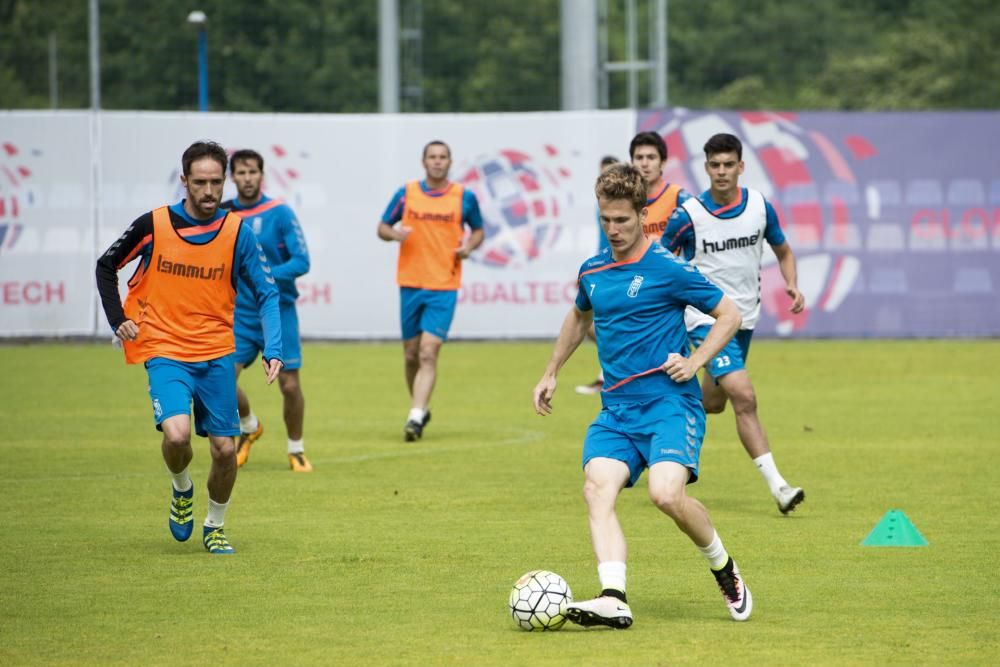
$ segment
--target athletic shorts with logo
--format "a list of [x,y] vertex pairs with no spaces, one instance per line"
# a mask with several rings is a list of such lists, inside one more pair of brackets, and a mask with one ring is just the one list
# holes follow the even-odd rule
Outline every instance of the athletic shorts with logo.
[[617,403],[605,406],[588,429],[583,447],[583,466],[597,456],[623,461],[629,467],[630,477],[627,486],[633,486],[646,468],[658,462],[671,461],[687,467],[690,472],[689,484],[698,479],[700,451],[705,433],[705,414],[699,397],[688,394],[670,394],[635,402]]
[[[753,333],[752,329],[738,331],[734,337],[705,366],[707,372],[716,380],[726,374],[745,369]],[[697,348],[702,344],[710,329],[711,325],[701,325],[688,332],[688,338],[692,348]]]
[[196,362],[184,362],[158,357],[145,361],[155,422],[157,430],[162,430],[161,424],[165,419],[178,415],[190,415],[193,404],[195,433],[199,436],[237,436],[240,432],[236,395],[236,379],[233,354],[211,360]]
[[457,301],[457,290],[435,290],[407,287],[400,287],[400,312],[402,340],[408,340],[426,331],[443,340],[447,340],[448,334],[455,312]]

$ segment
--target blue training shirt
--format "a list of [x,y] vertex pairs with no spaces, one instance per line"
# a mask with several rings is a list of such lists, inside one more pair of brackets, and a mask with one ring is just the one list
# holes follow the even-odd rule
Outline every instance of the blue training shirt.
[[599,358],[605,377],[602,401],[604,405],[645,400],[666,394],[688,394],[701,397],[697,378],[678,384],[659,368],[671,352],[690,357],[684,314],[686,306],[691,305],[705,312],[712,311],[723,297],[723,292],[703,276],[694,266],[672,254],[658,243],[650,242],[637,260],[616,262],[609,251],[585,261],[579,271],[576,307],[582,311],[593,310]]
[[[242,224],[238,233],[234,257],[233,275],[239,278],[237,282],[237,301],[241,292],[245,289],[249,295],[255,317],[262,322],[265,343],[263,354],[265,359],[282,359],[282,348],[278,290],[266,257],[260,255],[257,240],[248,224]],[[209,225],[229,213],[220,207],[215,217],[211,220],[197,220],[188,215],[184,208],[184,199],[169,207],[171,212],[181,217],[194,225]],[[185,236],[185,240],[197,244],[204,244],[215,238],[217,231],[207,233]],[[142,260],[148,262],[148,257],[144,256]],[[149,253],[150,249],[144,251]]]
[[[484,226],[477,198],[470,189],[464,187],[462,203],[462,220],[473,229],[480,229]],[[405,185],[397,190],[390,201],[381,218],[382,222],[391,225],[399,222],[402,218],[405,205]],[[436,190],[429,189],[425,180],[420,180],[421,191],[430,196],[439,196],[445,192],[446,187]]]
[[[661,243],[672,252],[682,250],[684,259],[690,260],[694,257],[697,242],[693,223],[679,198],[678,206],[670,217],[661,239]],[[698,198],[707,209],[722,219],[732,218],[741,214],[746,207],[748,199],[746,188],[740,188],[740,196],[735,205],[721,205],[714,201],[709,190],[704,191]],[[768,243],[773,246],[784,244],[786,239],[780,226],[777,214],[771,204],[765,200],[766,220],[764,236]]]
[[[236,198],[225,202],[221,206],[239,215],[253,231],[265,254],[278,287],[280,302],[283,306],[294,305],[299,295],[294,280],[310,271],[310,258],[304,235],[295,214],[288,205],[263,195],[258,201],[249,206],[242,206]],[[252,293],[246,287],[241,287],[237,296],[237,318],[253,315],[255,307]],[[261,211],[255,210],[273,202],[274,205]]]

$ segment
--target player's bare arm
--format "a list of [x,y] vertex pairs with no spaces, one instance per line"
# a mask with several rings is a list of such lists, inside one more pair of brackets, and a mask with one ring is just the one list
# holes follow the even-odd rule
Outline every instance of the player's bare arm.
[[533,393],[533,405],[537,414],[544,416],[552,412],[551,401],[556,388],[556,378],[559,371],[584,339],[593,321],[593,310],[583,311],[573,306],[564,319],[550,359],[543,375],[536,386]]
[[804,297],[797,287],[797,266],[794,254],[789,244],[786,242],[778,245],[772,245],[772,248],[778,261],[779,269],[786,284],[785,291],[792,300],[792,304],[789,309],[791,313],[799,313],[805,308],[805,301]]
[[377,233],[379,238],[386,241],[391,241],[404,242],[411,232],[411,228],[400,225],[390,225],[381,221],[378,226]]
[[462,260],[467,259],[472,252],[481,245],[485,237],[485,233],[483,229],[474,229],[469,235],[455,251],[457,256]]
[[676,382],[684,382],[694,377],[698,370],[722,350],[737,332],[742,323],[742,317],[735,303],[724,295],[714,309],[708,314],[715,318],[715,322],[701,345],[688,357],[672,352],[663,366],[663,370]]

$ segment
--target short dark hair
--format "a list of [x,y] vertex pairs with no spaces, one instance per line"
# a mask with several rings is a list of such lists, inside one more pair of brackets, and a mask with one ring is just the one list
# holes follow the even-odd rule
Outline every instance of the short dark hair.
[[739,160],[742,160],[742,142],[734,135],[726,133],[719,133],[712,136],[704,145],[704,150],[707,160],[714,154],[733,152],[737,154]]
[[451,158],[451,151],[449,146],[444,141],[440,140],[432,140],[425,145],[423,149],[422,155],[422,159],[426,157],[428,149],[432,146],[439,145],[444,147],[447,151],[449,159]]
[[617,163],[604,170],[597,180],[595,186],[595,193],[598,199],[617,200],[628,200],[638,214],[647,204],[646,183],[640,172],[630,164],[622,163]]
[[629,149],[629,155],[630,159],[634,159],[634,153],[639,146],[651,146],[655,147],[662,161],[666,161],[668,154],[666,143],[663,138],[658,132],[646,131],[635,135],[630,144]]
[[264,166],[264,159],[259,153],[251,149],[241,149],[234,152],[230,157],[230,167],[231,173],[234,173],[237,161],[245,161],[256,160],[259,171],[263,172]]
[[182,156],[182,170],[185,177],[190,175],[191,167],[193,162],[206,158],[210,158],[221,164],[224,174],[228,165],[228,159],[226,151],[220,144],[210,141],[198,141],[189,146],[184,152]]
[[600,165],[602,168],[610,166],[618,163],[618,159],[611,155],[607,155],[601,158]]

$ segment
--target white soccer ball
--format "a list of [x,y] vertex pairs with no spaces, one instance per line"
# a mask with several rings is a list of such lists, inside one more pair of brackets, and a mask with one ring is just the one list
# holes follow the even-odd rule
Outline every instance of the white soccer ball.
[[537,630],[557,630],[563,626],[566,620],[566,605],[573,600],[570,588],[566,581],[556,573],[543,570],[535,570],[522,575],[514,585],[509,596],[508,605],[513,621],[522,629],[528,631]]

